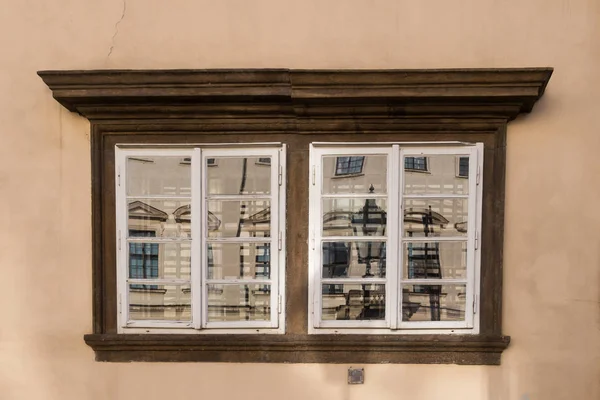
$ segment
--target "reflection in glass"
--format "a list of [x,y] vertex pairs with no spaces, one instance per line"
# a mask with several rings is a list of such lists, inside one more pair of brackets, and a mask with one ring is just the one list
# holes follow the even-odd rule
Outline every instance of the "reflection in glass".
[[209,243],[208,279],[270,279],[270,243]]
[[129,285],[129,320],[144,320],[187,321],[191,321],[191,306],[190,285]]
[[454,198],[456,199],[405,199],[404,218],[404,237],[411,237],[466,236],[466,224],[462,223],[468,219],[468,199]]
[[[425,169],[414,168],[411,170],[406,169],[404,176],[404,195],[410,195],[435,194],[460,194],[465,195],[469,193],[469,180],[464,178],[468,177],[468,168],[469,156],[457,157],[454,155],[430,155],[426,157],[411,157],[418,160],[420,158],[426,160]],[[405,157],[405,163],[408,163],[410,157]],[[422,166],[423,164],[416,163],[414,166]],[[414,171],[427,171],[427,173],[419,172]],[[466,175],[460,175],[465,172],[466,170]]]
[[144,199],[142,200],[130,200],[128,204],[128,229],[130,232],[135,231],[140,231],[153,232],[154,237],[163,238],[189,238],[191,231],[191,223],[190,201],[168,200]]
[[466,279],[467,259],[467,242],[408,242],[403,244],[403,277],[410,279]]
[[466,289],[465,285],[403,285],[402,294],[402,319],[405,321],[463,321],[465,317]]
[[129,258],[129,279],[190,279],[191,255],[191,245],[189,242],[185,243],[159,243],[137,242],[128,242]]
[[209,195],[229,195],[252,194],[270,194],[271,178],[271,157],[263,156],[265,157],[219,157],[206,160],[212,160],[213,168],[206,168],[207,180],[207,191]]
[[406,170],[421,171],[428,171],[428,158],[426,157],[422,157],[408,156],[404,158],[404,167]]
[[163,157],[159,156],[145,157],[127,157],[127,194],[130,196],[151,196],[155,195],[172,196],[191,196],[191,167],[190,162],[183,157]]
[[385,319],[385,285],[373,284],[322,284],[322,320],[381,320]]
[[253,321],[266,321],[270,320],[270,285],[264,284],[208,284],[208,322]]
[[219,237],[270,237],[270,200],[245,201],[233,200],[208,200],[208,212],[221,222],[208,232],[210,238]]
[[386,271],[386,247],[384,241],[369,241],[367,242],[357,241],[351,242],[322,242],[322,263],[323,267],[322,278],[352,278],[385,277]]
[[335,198],[333,199],[323,199],[323,236],[384,236],[387,220],[386,212],[387,202],[385,199],[351,198]]
[[385,194],[387,191],[387,156],[383,155],[367,155],[363,156],[323,156],[323,194],[365,194],[369,193],[370,186],[373,186],[375,192],[379,194]]

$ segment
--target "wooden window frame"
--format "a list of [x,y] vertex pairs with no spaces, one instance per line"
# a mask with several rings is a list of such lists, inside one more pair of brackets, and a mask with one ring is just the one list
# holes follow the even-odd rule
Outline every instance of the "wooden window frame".
[[[337,363],[444,363],[494,365],[500,363],[501,354],[511,339],[502,334],[502,270],[506,145],[506,124],[521,113],[528,113],[543,94],[552,73],[552,68],[520,68],[513,69],[403,70],[174,70],[42,71],[38,73],[51,90],[54,98],[66,108],[87,118],[91,123],[92,205],[93,332],[83,338],[94,350],[98,361],[183,361]],[[475,335],[308,335],[308,292],[307,288],[309,143],[324,142],[435,142],[455,141],[484,143],[484,153],[482,210],[480,332]],[[238,143],[279,142],[287,144],[287,211],[286,314],[285,335],[259,335],[119,334],[117,329],[115,195],[115,145],[124,143],[183,145],[220,142]]]

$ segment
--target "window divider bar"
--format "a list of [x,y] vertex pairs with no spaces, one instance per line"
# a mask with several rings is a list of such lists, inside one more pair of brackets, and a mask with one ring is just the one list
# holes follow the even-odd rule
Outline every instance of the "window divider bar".
[[149,285],[179,285],[177,286],[186,285],[191,285],[191,279],[147,279],[131,278],[127,278],[127,284],[130,285],[134,284]]
[[268,200],[273,201],[273,194],[242,194],[240,195],[205,195],[205,200],[210,201],[218,200],[225,201],[237,201],[258,200]]
[[412,194],[404,194],[402,197],[405,199],[469,199],[469,195],[467,194]]
[[205,281],[206,285],[213,284],[222,284],[226,285],[243,284],[267,284],[271,285],[275,281],[272,279],[208,279],[208,277]]
[[321,284],[382,284],[387,285],[388,281],[388,278],[321,278]]
[[418,237],[408,237],[404,236],[399,239],[403,242],[468,242],[468,236],[452,236],[444,237],[440,236],[436,237],[426,237],[422,236]]

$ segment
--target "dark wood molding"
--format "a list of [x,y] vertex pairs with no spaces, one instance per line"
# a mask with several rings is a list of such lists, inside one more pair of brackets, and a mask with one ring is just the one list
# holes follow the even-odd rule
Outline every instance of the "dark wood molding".
[[493,116],[510,120],[522,112],[529,112],[543,93],[552,73],[551,67],[510,69],[375,70],[106,70],[84,71],[43,71],[37,72],[51,90],[55,99],[68,109],[79,113],[89,119],[124,118],[164,118],[201,117],[221,115],[266,116],[270,118],[291,117],[360,115],[367,116]]
[[[374,71],[222,70],[214,71],[48,71],[39,73],[60,103],[91,120],[93,275],[93,334],[84,337],[100,361],[216,361],[239,362],[415,363],[499,364],[501,353],[508,345],[510,339],[502,334],[502,279],[506,141],[507,122],[522,112],[529,112],[546,87],[552,68],[535,69]],[[308,159],[310,143],[315,141],[374,142],[447,141],[482,142],[484,146],[480,322],[480,335],[308,335],[308,275]],[[281,142],[287,144],[287,191],[286,335],[117,335],[117,319],[115,197],[115,145],[120,144],[194,144],[218,143]]]
[[303,363],[418,363],[499,365],[501,353],[509,344],[510,338],[502,336],[465,335],[461,336],[435,335],[376,336],[369,335],[208,335],[131,335],[90,334],[85,336],[85,342],[95,350],[97,360],[122,362],[137,361],[176,361],[251,362],[268,363],[272,362]]

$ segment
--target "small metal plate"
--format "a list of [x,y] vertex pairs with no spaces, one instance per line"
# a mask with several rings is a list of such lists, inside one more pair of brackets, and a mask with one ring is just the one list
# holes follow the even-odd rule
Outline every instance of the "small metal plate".
[[364,382],[364,368],[354,368],[350,367],[348,370],[348,384],[363,384]]

